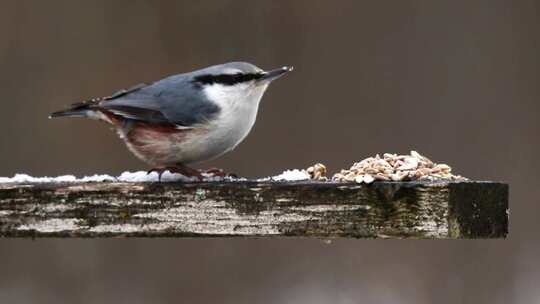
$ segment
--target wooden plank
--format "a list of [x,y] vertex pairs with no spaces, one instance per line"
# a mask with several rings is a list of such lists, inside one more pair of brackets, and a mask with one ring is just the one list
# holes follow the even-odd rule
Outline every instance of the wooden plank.
[[238,182],[180,183],[143,183],[101,182],[0,184],[0,236],[11,237],[210,237],[226,236],[279,237],[287,236],[331,238],[336,237],[371,238],[497,238],[506,237],[508,230],[508,184],[493,182],[376,182],[370,185],[307,181],[299,182],[269,182],[244,181]]

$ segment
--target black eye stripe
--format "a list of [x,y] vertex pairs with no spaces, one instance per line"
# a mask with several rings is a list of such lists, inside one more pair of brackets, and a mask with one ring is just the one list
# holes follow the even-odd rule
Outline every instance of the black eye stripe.
[[253,80],[259,79],[264,75],[260,73],[248,73],[246,74],[238,73],[235,74],[224,74],[214,75],[208,74],[196,76],[193,81],[199,84],[204,84],[209,85],[213,84],[232,85]]

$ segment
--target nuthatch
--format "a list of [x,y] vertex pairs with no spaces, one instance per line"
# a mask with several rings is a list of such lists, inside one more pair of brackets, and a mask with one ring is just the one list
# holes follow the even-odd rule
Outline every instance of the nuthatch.
[[[52,113],[49,117],[83,117],[101,120],[113,125],[132,153],[143,161],[155,167],[152,171],[158,172],[159,176],[166,170],[188,176],[202,177],[201,172],[187,166],[216,158],[233,149],[247,136],[255,122],[260,101],[270,82],[291,71],[293,67],[285,67],[269,71],[264,71],[254,65],[243,62],[231,62],[165,78],[149,85],[141,84],[131,88],[119,91],[108,97],[94,99],[72,105],[69,109]],[[206,172],[217,174],[224,174],[218,168]]]

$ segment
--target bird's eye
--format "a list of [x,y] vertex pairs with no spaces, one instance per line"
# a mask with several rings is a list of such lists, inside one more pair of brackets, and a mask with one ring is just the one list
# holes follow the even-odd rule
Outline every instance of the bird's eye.
[[243,78],[243,74],[241,73],[236,73],[231,75],[231,79],[230,79],[232,83],[237,83],[242,82]]
[[241,72],[233,74],[222,74],[214,75],[208,74],[195,77],[193,81],[198,84],[202,84],[211,85],[213,84],[230,85],[228,86],[255,80],[260,78],[264,75],[261,73],[239,73]]

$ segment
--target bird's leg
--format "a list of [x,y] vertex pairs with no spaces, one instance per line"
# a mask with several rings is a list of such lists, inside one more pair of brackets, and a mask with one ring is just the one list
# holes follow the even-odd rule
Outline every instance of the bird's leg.
[[162,175],[165,171],[169,171],[172,173],[177,173],[183,175],[187,177],[193,177],[193,176],[198,178],[198,180],[202,180],[203,178],[202,174],[197,170],[191,168],[181,164],[177,164],[174,166],[169,166],[154,168],[146,172],[149,174],[153,172],[157,172],[158,174],[158,181],[161,182],[161,179]]
[[233,173],[229,173],[223,172],[225,171],[219,168],[213,167],[206,170],[202,170],[201,172],[207,174],[208,174],[219,177],[237,177],[237,175]]
[[181,174],[187,177],[197,177],[198,180],[201,181],[203,180],[203,177],[200,171],[189,167],[182,164],[176,164],[175,168],[174,166],[173,169],[175,171],[170,171],[172,172]]
[[173,167],[156,167],[158,168],[153,168],[147,171],[147,174],[152,174],[150,173],[154,172],[158,173],[158,181],[161,182],[161,178],[163,173],[168,170],[169,171],[171,171]]
[[201,172],[215,176],[221,177],[225,177],[226,175],[226,174],[222,169],[214,167],[204,170],[201,170]]
[[161,181],[162,174],[166,171],[170,171],[172,173],[177,173],[183,175],[187,177],[197,177],[198,180],[201,181],[204,179],[202,174],[206,174],[219,177],[237,177],[236,174],[229,173],[225,173],[223,169],[213,167],[206,170],[199,170],[191,168],[182,164],[177,164],[173,166],[167,166],[154,168],[148,171],[147,174],[154,172],[158,172],[158,180]]

